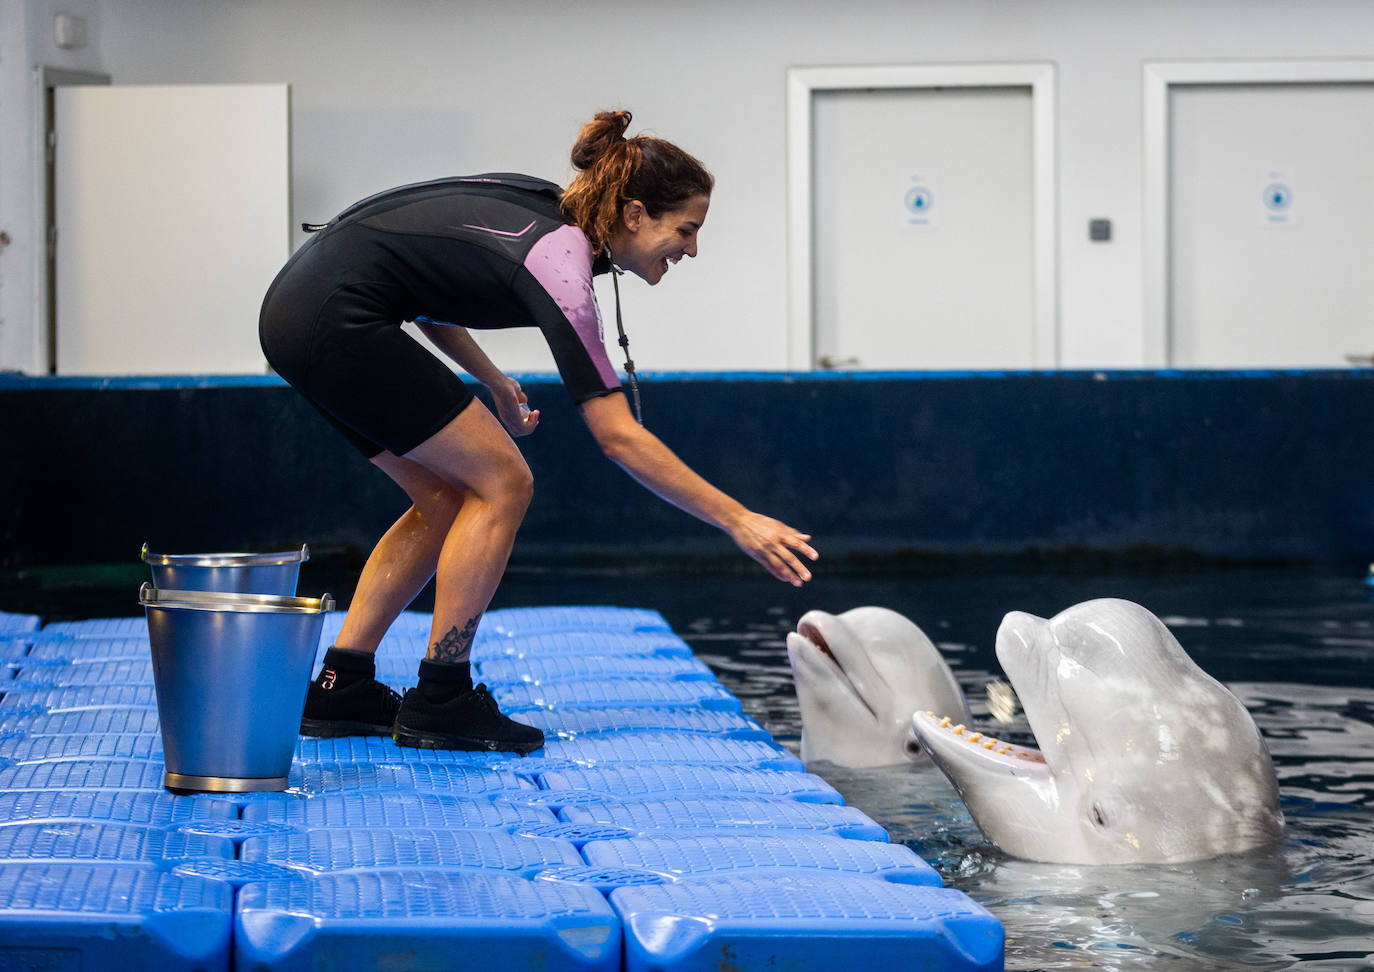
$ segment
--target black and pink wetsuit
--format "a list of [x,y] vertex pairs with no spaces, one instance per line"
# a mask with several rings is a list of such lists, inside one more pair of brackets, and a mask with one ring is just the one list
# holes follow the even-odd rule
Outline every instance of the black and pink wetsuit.
[[400,328],[405,320],[449,323],[477,329],[535,326],[542,330],[564,384],[576,404],[621,388],[604,347],[592,278],[610,268],[605,256],[597,258],[583,232],[560,216],[557,185],[526,176],[494,174],[441,180],[394,189],[363,200],[326,225],[291,258],[268,290],[260,318],[260,340],[269,363],[370,458],[385,450],[401,456],[439,431],[468,405],[473,395],[451,369]]

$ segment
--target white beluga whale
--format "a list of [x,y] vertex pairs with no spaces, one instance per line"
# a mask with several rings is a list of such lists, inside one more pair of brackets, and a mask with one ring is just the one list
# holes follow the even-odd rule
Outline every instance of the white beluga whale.
[[917,710],[951,712],[967,722],[967,706],[961,689],[937,648],[917,626],[898,612],[879,607],[859,607],[835,616],[822,611],[808,611],[787,638],[787,648],[802,715],[801,757],[808,765],[819,760],[849,767],[887,766],[923,759],[912,730],[912,713]]
[[1012,745],[971,729],[962,715],[950,716],[931,706],[913,716],[913,729],[925,750],[954,785],[984,835],[1009,855],[1033,861],[1076,864],[1178,863],[1245,851],[1279,839],[1283,826],[1276,776],[1265,743],[1244,705],[1189,658],[1167,627],[1145,608],[1128,601],[1102,598],[1073,606],[1049,620],[1018,612],[1007,614],[997,633],[996,654],[1022,705],[1039,748]]

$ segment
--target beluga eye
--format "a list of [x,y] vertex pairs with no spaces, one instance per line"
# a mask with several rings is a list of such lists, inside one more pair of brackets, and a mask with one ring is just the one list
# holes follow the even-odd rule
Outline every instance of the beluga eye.
[[1108,816],[1100,803],[1094,802],[1092,806],[1092,816],[1094,825],[1100,829],[1104,829],[1109,826],[1109,820]]

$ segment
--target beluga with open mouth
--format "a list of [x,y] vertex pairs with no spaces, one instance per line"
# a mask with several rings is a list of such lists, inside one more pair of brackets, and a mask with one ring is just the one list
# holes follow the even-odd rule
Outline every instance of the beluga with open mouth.
[[801,753],[804,763],[827,762],[846,767],[874,767],[925,761],[912,730],[912,712],[929,709],[969,719],[964,693],[935,645],[914,623],[899,613],[882,607],[864,606],[836,615],[816,610],[805,613],[787,639],[787,649],[802,716]]
[[1279,840],[1283,830],[1277,781],[1266,745],[1243,703],[1190,659],[1166,626],[1147,609],[1126,600],[1100,599],[1077,604],[1048,620],[1019,612],[1007,613],[997,633],[996,654],[1022,705],[1038,747],[1013,745],[971,728],[964,712],[946,713],[931,705],[913,715],[912,726],[919,743],[954,785],[985,836],[1009,855],[1033,861],[1080,864],[1179,863],[1246,851]]

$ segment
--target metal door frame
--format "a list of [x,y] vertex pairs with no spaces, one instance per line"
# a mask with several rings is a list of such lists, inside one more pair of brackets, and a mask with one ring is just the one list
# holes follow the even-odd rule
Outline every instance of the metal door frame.
[[789,68],[787,72],[787,187],[788,365],[791,370],[808,371],[814,368],[813,200],[812,119],[813,96],[816,92],[861,89],[936,89],[944,87],[1029,87],[1032,101],[1032,196],[1034,301],[1032,347],[1035,367],[1054,367],[1058,357],[1058,244],[1056,182],[1056,93],[1053,63],[1015,63],[810,67]]
[[55,116],[55,88],[62,86],[85,85],[111,85],[111,76],[105,73],[72,70],[42,65],[34,69],[35,100],[37,105],[35,116],[39,127],[36,144],[39,158],[36,170],[42,183],[37,217],[41,220],[40,230],[33,238],[40,241],[43,254],[39,261],[41,286],[34,304],[39,313],[46,374],[56,374],[58,360],[56,318],[57,297],[55,155],[56,149]]
[[1374,83],[1374,59],[1314,59],[1274,61],[1147,61],[1143,67],[1143,144],[1144,148],[1143,223],[1143,355],[1145,367],[1168,367],[1172,354],[1172,322],[1169,317],[1172,283],[1169,272],[1171,227],[1169,219],[1170,195],[1170,87],[1176,85]]

